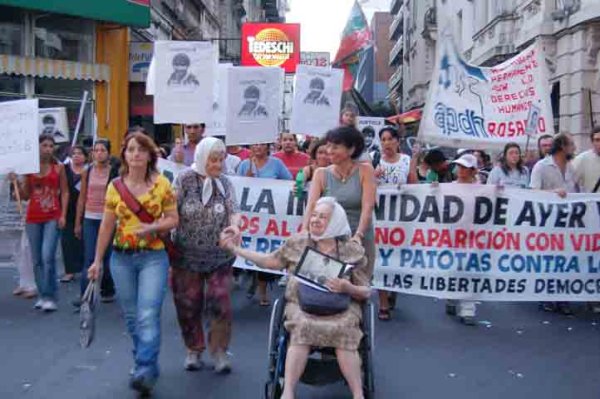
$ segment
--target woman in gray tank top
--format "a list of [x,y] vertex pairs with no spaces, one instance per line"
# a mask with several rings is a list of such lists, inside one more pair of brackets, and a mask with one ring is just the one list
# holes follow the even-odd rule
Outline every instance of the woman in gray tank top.
[[357,162],[364,149],[364,140],[361,134],[355,127],[343,126],[329,131],[325,138],[332,165],[325,168],[318,168],[314,173],[313,181],[310,188],[306,212],[304,218],[304,227],[307,228],[309,218],[312,213],[317,200],[323,196],[335,197],[345,210],[353,235],[353,239],[362,243],[368,259],[369,276],[372,277],[375,255],[373,219],[373,212],[375,204],[376,186],[373,168],[370,163]]

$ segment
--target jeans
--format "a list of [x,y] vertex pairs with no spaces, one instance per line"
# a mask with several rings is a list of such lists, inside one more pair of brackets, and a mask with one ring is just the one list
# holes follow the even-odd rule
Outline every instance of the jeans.
[[[82,234],[84,243],[84,264],[83,271],[81,274],[81,295],[83,295],[88,284],[87,271],[94,261],[97,241],[101,220],[83,218]],[[108,245],[103,262],[103,274],[101,284],[101,296],[106,297],[113,296],[115,293],[114,283],[111,275],[110,264],[110,260],[112,249],[112,245]]]
[[118,295],[118,299],[123,311],[128,331],[132,339],[134,348],[133,352],[136,366],[134,377],[142,376],[153,378],[158,377],[158,358],[160,347],[160,317],[162,305],[167,289],[169,261],[165,250],[158,251],[144,251],[136,253],[128,253],[113,251],[111,258],[112,272]]
[[56,279],[56,251],[60,235],[57,220],[41,223],[27,223],[25,229],[29,240],[35,281],[41,299],[56,300],[57,283]]

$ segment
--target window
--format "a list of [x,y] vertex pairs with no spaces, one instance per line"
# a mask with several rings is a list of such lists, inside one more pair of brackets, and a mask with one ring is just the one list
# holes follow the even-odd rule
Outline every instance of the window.
[[21,10],[9,7],[2,7],[0,9],[0,54],[19,55],[24,55],[25,43],[24,36],[25,32],[24,25],[24,14]]
[[92,21],[79,18],[75,18],[53,14],[37,14],[33,16],[33,29],[35,40],[35,46],[34,55],[37,57],[80,62],[87,63],[93,63],[94,22]]

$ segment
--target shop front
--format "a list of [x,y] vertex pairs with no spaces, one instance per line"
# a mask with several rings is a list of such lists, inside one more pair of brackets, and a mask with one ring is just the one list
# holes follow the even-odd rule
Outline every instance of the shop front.
[[[147,26],[149,22],[149,0],[130,1],[126,0],[89,0],[85,1],[67,0],[59,2],[47,0],[0,0],[0,102],[24,98],[38,98],[41,108],[66,108],[69,133],[72,140],[80,110],[84,111],[78,141],[87,141],[95,135],[110,138],[118,149],[128,124],[128,26]],[[84,92],[88,93],[83,104]]]

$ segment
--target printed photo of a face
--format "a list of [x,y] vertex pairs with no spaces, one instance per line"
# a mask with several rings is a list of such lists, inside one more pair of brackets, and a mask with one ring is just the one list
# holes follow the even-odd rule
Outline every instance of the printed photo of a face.
[[307,104],[311,104],[319,106],[324,106],[329,107],[330,105],[329,99],[324,95],[325,83],[323,79],[319,77],[315,77],[310,81],[309,86],[309,92],[305,98],[303,102]]
[[301,264],[297,273],[298,276],[317,284],[324,285],[329,279],[333,279],[339,277],[345,266],[343,262],[330,258],[316,251],[309,249]]
[[249,85],[244,89],[243,94],[243,104],[241,109],[238,114],[238,116],[256,119],[257,118],[267,118],[269,114],[265,106],[260,103],[261,91],[257,86],[253,85]]
[[66,138],[65,134],[57,129],[57,123],[55,117],[52,115],[45,115],[42,119],[43,128],[41,133],[47,135],[52,135],[56,141],[61,141]]
[[370,149],[373,145],[375,140],[375,131],[373,127],[371,126],[367,126],[363,128],[361,133],[362,133],[365,143],[365,147],[366,149]]
[[199,82],[193,74],[189,72],[191,62],[189,56],[184,53],[179,53],[174,56],[172,61],[173,71],[168,80],[167,83],[168,86],[199,86]]

